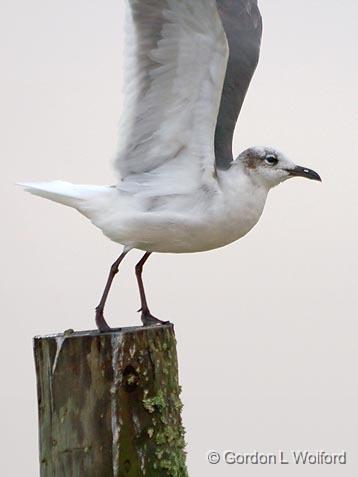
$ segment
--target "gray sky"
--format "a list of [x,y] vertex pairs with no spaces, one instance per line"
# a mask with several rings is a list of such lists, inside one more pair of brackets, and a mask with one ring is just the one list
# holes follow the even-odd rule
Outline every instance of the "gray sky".
[[[226,248],[209,253],[183,256],[155,255],[148,264],[145,275],[151,307],[157,316],[176,323],[191,475],[237,476],[237,466],[209,466],[205,458],[207,450],[266,451],[306,449],[349,450],[349,464],[345,468],[285,467],[242,469],[246,476],[354,475],[358,469],[356,446],[357,408],[357,238],[357,76],[358,4],[352,0],[313,0],[307,1],[260,0],[265,26],[260,64],[241,115],[235,148],[237,152],[248,146],[266,144],[278,147],[296,162],[319,171],[324,184],[292,179],[271,193],[262,221],[246,238]],[[42,0],[3,0],[0,24],[2,68],[1,80],[2,234],[3,272],[1,278],[3,336],[1,370],[4,382],[0,396],[2,471],[5,476],[37,475],[37,412],[31,338],[35,334],[93,327],[93,310],[102,291],[109,266],[121,250],[72,210],[26,195],[12,186],[15,181],[60,179],[85,183],[111,183],[114,179],[111,168],[121,101],[121,30],[122,2],[85,0],[53,2]],[[132,269],[140,253],[135,253],[127,260],[111,294],[107,315],[113,326],[138,324],[138,298]]]

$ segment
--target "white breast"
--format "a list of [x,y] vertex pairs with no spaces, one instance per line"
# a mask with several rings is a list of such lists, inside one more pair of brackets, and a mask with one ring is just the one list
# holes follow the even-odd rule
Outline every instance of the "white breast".
[[106,206],[106,211],[99,211],[91,217],[92,222],[96,225],[112,240],[127,246],[147,251],[167,253],[187,253],[205,251],[222,247],[244,236],[252,229],[259,219],[262,213],[268,191],[256,187],[244,176],[234,173],[225,172],[219,178],[217,190],[200,190],[187,195],[161,196],[153,196],[139,199],[134,196],[121,193]]

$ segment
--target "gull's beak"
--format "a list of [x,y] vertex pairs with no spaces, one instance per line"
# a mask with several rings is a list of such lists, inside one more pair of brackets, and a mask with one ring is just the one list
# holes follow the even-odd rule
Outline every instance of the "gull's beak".
[[302,177],[313,180],[322,182],[322,180],[318,173],[313,170],[304,167],[298,166],[294,167],[296,168],[291,169],[287,169],[287,171],[290,175],[292,177],[299,176],[297,177]]

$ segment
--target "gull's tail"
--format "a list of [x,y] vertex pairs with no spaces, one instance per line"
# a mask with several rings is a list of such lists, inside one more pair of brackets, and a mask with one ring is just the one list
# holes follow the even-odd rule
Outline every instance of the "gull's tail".
[[83,212],[82,208],[89,200],[110,190],[109,186],[82,185],[74,184],[62,181],[52,181],[50,182],[18,183],[17,185],[24,187],[25,190],[35,195],[63,204],[75,208],[81,212]]

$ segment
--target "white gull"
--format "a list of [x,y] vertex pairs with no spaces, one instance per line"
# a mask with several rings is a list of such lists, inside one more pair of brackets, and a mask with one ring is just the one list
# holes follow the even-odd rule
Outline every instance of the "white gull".
[[119,137],[120,143],[115,165],[119,180],[115,186],[76,185],[61,181],[22,184],[27,191],[74,208],[90,220],[110,239],[124,246],[123,253],[112,266],[103,296],[96,310],[96,323],[101,332],[110,329],[103,315],[104,306],[114,277],[122,260],[132,248],[146,251],[136,270],[141,300],[142,323],[146,325],[162,323],[149,312],[142,280],[142,267],[152,252],[171,253],[188,253],[206,251],[224,246],[243,237],[255,226],[261,215],[270,189],[291,177],[300,176],[315,180],[321,180],[316,172],[296,165],[281,153],[271,147],[253,147],[240,154],[235,161],[232,156],[232,139],[235,125],[258,60],[262,30],[261,16],[255,0],[126,0],[126,35],[125,98]]

